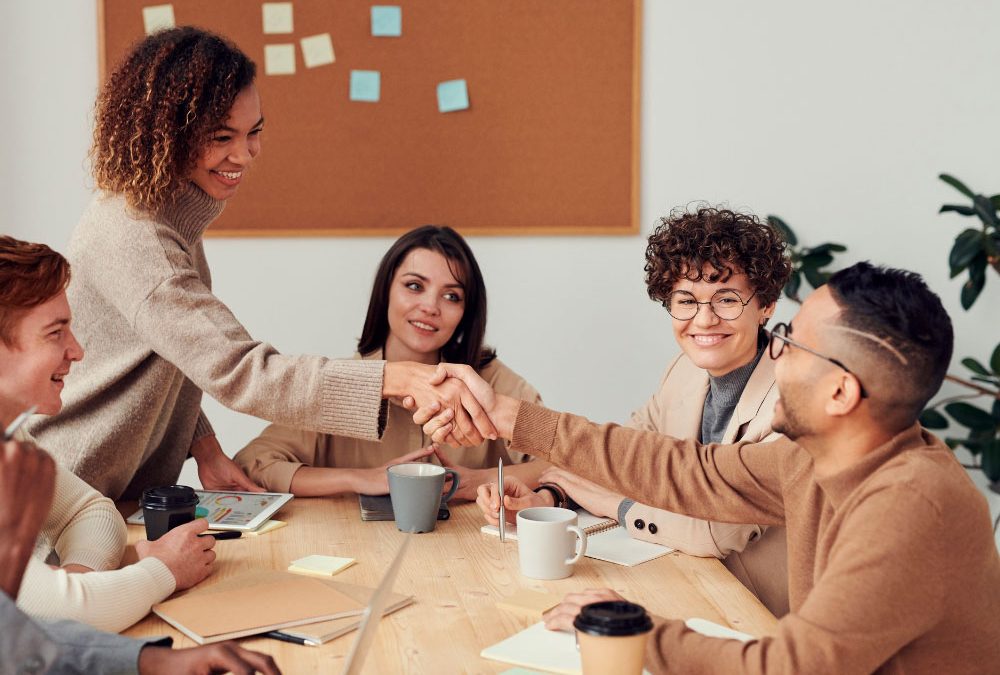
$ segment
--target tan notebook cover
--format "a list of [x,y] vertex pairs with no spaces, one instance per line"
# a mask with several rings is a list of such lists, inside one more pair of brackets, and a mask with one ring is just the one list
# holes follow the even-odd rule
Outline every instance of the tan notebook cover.
[[[351,616],[338,619],[302,625],[282,630],[283,633],[321,644],[355,630],[360,626],[361,616]],[[325,583],[367,606],[375,589],[331,580],[324,580]],[[394,612],[413,603],[413,597],[394,593],[390,597],[389,604],[385,611],[386,615]]]
[[359,617],[365,605],[321,580],[283,572],[243,574],[206,589],[195,588],[181,596],[153,606],[153,612],[200,644],[204,644],[310,623],[349,616]]

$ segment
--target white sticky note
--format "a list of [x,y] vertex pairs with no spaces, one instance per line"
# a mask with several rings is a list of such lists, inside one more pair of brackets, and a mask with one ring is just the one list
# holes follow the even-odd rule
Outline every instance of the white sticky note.
[[175,27],[175,21],[174,12],[172,4],[164,4],[144,7],[142,11],[145,33],[148,35],[162,29],[166,29]]
[[321,555],[311,555],[292,562],[288,569],[289,572],[322,576],[331,576],[354,564],[356,559],[350,558],[345,558]]
[[296,73],[295,49],[295,45],[293,44],[273,44],[265,45],[265,75],[288,75]]
[[262,4],[263,30],[264,34],[287,34],[293,32],[293,8],[291,2],[272,2]]
[[307,68],[312,68],[324,65],[335,63],[335,56],[331,37],[329,33],[324,33],[318,35],[306,37],[300,40],[304,63]]

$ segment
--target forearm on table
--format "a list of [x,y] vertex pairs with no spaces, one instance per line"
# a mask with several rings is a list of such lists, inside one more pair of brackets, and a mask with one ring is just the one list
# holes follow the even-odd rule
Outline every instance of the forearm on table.
[[539,483],[539,476],[552,464],[544,460],[537,459],[532,461],[513,464],[509,466],[505,465],[504,471],[506,475],[514,476],[533,489],[537,487]]
[[365,469],[313,467],[303,465],[298,468],[292,477],[290,488],[290,492],[295,495],[304,497],[325,496],[351,492],[357,492],[359,472]]

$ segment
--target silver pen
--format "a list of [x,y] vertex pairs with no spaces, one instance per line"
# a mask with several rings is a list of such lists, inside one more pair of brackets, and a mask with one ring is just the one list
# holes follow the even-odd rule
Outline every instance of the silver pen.
[[37,406],[31,406],[31,407],[16,417],[5,430],[3,439],[5,442],[11,440],[18,429],[24,422],[34,414],[37,409]]
[[499,532],[501,544],[505,542],[505,518],[504,495],[503,466],[502,458],[500,458],[498,465],[498,483],[500,503],[499,510]]

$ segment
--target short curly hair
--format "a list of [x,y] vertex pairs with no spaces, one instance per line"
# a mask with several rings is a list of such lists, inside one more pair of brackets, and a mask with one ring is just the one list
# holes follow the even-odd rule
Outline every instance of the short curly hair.
[[[694,281],[704,280],[709,282],[726,281],[736,270],[745,273],[763,308],[776,302],[791,273],[791,265],[786,250],[786,242],[776,229],[760,221],[757,216],[705,205],[692,212],[685,208],[676,209],[667,217],[662,218],[648,240],[645,269],[647,290],[651,299],[665,304],[678,279],[685,278]],[[703,272],[707,264],[712,270],[706,277]]]
[[154,33],[135,45],[106,81],[96,101],[94,139],[91,151],[92,170],[98,189],[124,194],[131,207],[154,213],[182,189],[211,135],[227,118],[237,95],[254,81],[256,70],[254,63],[236,46],[221,36],[193,27],[179,27]]
[[16,329],[19,321],[27,311],[52,299],[68,286],[70,279],[70,266],[65,257],[43,244],[25,242],[6,235],[0,235],[0,342],[8,346],[14,346]]

